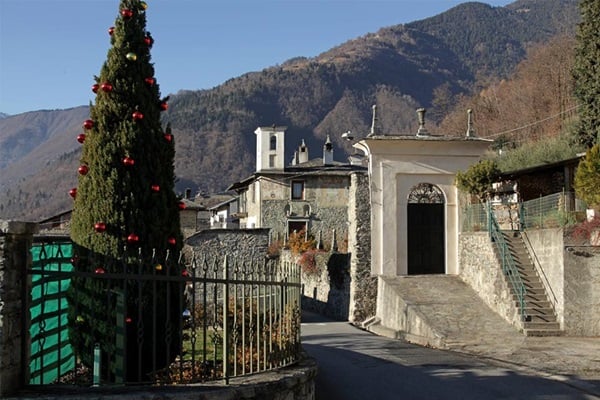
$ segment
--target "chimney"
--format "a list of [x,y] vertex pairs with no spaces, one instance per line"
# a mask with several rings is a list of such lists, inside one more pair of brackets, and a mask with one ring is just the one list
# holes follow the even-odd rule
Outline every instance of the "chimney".
[[293,157],[291,164],[293,166],[297,165],[298,163],[299,156],[298,155],[298,151],[295,151]]
[[332,165],[334,160],[333,159],[333,146],[330,139],[329,135],[327,135],[325,145],[324,143],[323,150],[323,165]]
[[185,191],[185,199],[191,199],[191,188],[186,188]]
[[472,109],[468,109],[467,112],[468,119],[467,122],[468,127],[467,125],[466,137],[475,137],[475,133],[472,122]]
[[424,108],[420,108],[416,110],[416,111],[418,115],[419,127],[417,132],[417,136],[429,136],[429,132],[426,130],[425,125],[425,117],[426,109]]
[[303,139],[302,142],[298,150],[298,163],[303,163],[308,162],[309,159],[308,154],[308,149]]

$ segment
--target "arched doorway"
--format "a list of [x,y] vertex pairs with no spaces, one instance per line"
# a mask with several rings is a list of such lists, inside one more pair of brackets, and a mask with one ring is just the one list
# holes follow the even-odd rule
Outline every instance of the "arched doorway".
[[407,233],[408,275],[432,274],[445,274],[445,268],[445,200],[443,192],[436,186],[428,183],[420,183],[412,188],[408,197],[407,216]]

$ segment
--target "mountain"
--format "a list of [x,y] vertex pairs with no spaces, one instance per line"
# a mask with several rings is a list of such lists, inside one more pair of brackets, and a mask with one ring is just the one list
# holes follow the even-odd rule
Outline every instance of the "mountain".
[[[341,160],[351,151],[350,144],[341,140],[340,133],[351,130],[359,136],[368,132],[371,120],[371,105],[377,104],[379,129],[387,133],[416,132],[415,107],[436,105],[435,95],[441,88],[451,95],[470,92],[483,82],[507,76],[526,53],[527,46],[546,41],[559,32],[573,34],[579,15],[576,0],[519,0],[505,7],[493,7],[480,3],[465,3],[432,18],[384,28],[354,39],[312,58],[298,57],[258,72],[251,72],[229,80],[210,90],[182,91],[172,96],[163,122],[171,122],[176,142],[176,172],[179,178],[178,191],[188,188],[210,192],[223,190],[231,183],[245,177],[254,170],[255,127],[274,124],[288,126],[286,156],[289,160],[301,139],[305,139],[313,156],[319,156],[324,139],[329,134],[336,147],[336,159]],[[70,207],[67,190],[76,185],[79,145],[75,140],[88,109],[80,107],[70,110],[38,111],[0,119],[0,217],[36,220],[61,212]],[[440,120],[445,114],[434,108],[429,114]]]
[[0,112],[0,119],[1,119],[5,118],[9,116],[9,114],[3,113]]

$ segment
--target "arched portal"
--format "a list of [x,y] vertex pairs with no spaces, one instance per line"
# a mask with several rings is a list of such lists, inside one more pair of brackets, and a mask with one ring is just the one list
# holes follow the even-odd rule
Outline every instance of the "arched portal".
[[407,215],[407,237],[408,275],[435,274],[444,274],[446,265],[445,260],[445,200],[443,192],[436,186],[428,183],[420,183],[412,188],[408,196]]

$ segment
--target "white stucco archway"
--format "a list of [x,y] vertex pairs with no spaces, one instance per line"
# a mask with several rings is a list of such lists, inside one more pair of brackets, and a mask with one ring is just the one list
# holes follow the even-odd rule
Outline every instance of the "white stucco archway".
[[354,146],[368,155],[371,201],[371,256],[372,274],[380,276],[395,276],[408,274],[407,220],[408,198],[411,190],[419,184],[425,182],[438,188],[444,195],[445,270],[446,274],[458,274],[458,194],[454,183],[456,172],[464,170],[477,161],[489,146],[492,141],[472,137],[419,136],[382,135],[366,137]]

